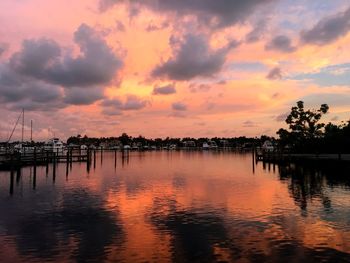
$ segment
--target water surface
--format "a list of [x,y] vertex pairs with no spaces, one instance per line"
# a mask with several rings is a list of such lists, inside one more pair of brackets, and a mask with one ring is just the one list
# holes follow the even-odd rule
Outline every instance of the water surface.
[[47,174],[45,167],[37,167],[35,177],[33,168],[27,167],[18,172],[0,172],[0,261],[5,262],[105,262],[302,262],[350,262],[350,182],[345,172],[333,169],[324,171],[292,165],[285,167],[258,164],[253,170],[251,154],[242,154],[231,152],[165,152],[132,152],[128,158],[118,154],[115,164],[114,153],[97,154],[97,159],[88,172],[86,163],[75,163],[67,169],[66,164],[58,164],[54,176],[52,164]]

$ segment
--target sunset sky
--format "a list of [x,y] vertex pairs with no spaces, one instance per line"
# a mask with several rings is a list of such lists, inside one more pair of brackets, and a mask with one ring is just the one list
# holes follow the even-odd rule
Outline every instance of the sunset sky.
[[[123,131],[133,136],[143,135],[152,138],[169,136],[178,137],[222,137],[274,135],[280,127],[285,127],[284,118],[296,101],[303,100],[306,107],[317,108],[323,103],[330,105],[330,112],[324,119],[338,124],[350,119],[350,3],[346,0],[177,0],[66,0],[55,1],[38,0],[0,0],[0,141],[6,141],[23,107],[25,111],[25,138],[29,140],[30,120],[34,122],[34,140],[46,140],[54,135],[64,139],[71,135],[106,136],[119,136]],[[14,140],[20,138],[20,129],[17,129]]]

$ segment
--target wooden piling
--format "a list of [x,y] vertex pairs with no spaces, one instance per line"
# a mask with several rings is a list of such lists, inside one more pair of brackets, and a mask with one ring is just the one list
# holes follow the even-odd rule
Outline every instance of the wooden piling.
[[17,168],[16,179],[16,184],[18,185],[21,179],[21,167],[18,166]]
[[14,189],[14,173],[13,169],[11,169],[10,178],[10,187],[9,191],[10,195],[13,195]]
[[33,190],[37,189],[36,188],[36,168],[34,168],[33,179]]
[[34,176],[36,177],[37,162],[37,158],[36,147],[34,149],[34,155],[33,160],[34,158],[33,162],[34,168]]
[[13,158],[13,154],[11,154],[10,161],[10,165],[11,169],[10,174],[10,189],[9,191],[11,196],[13,194],[14,184],[14,167]]
[[53,153],[53,182],[55,182],[56,174],[56,153]]
[[49,153],[47,150],[46,155],[46,164],[45,162],[46,166],[46,175],[48,175],[49,169]]
[[67,150],[66,159],[66,177],[68,177],[69,171],[70,158],[69,154],[69,150]]
[[88,148],[87,153],[86,159],[87,158],[86,160],[87,166],[87,171],[89,174],[90,170],[90,151]]
[[94,170],[96,167],[96,149],[94,149],[94,154],[93,152],[94,156]]

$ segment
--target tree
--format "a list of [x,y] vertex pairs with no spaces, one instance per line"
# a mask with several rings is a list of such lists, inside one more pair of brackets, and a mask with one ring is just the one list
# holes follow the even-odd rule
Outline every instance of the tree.
[[127,135],[126,133],[122,133],[122,135],[118,138],[121,142],[123,145],[129,145],[131,143],[132,137]]
[[286,119],[286,122],[289,126],[290,132],[284,129],[280,129],[277,133],[280,137],[282,145],[294,145],[302,143],[306,140],[311,140],[316,138],[320,138],[324,135],[324,131],[325,123],[319,123],[322,116],[328,112],[329,108],[328,104],[322,104],[318,110],[311,109],[307,110],[304,109],[304,101],[298,101],[296,106],[292,107],[290,113]]

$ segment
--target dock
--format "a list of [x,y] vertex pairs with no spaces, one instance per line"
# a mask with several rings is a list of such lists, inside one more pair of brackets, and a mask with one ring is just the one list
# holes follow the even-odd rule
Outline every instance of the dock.
[[91,157],[92,155],[90,150],[82,152],[82,151],[69,150],[58,152],[39,150],[35,150],[32,152],[28,152],[22,153],[18,152],[0,153],[0,170],[10,170],[18,168],[18,167],[47,165],[51,163],[60,163],[87,162],[91,162]]
[[330,162],[335,163],[333,162],[350,163],[350,154],[306,154],[288,153],[270,152],[266,152],[256,151],[255,156],[256,162],[260,161],[268,163],[285,163],[292,162],[296,163],[307,162],[322,162],[326,163]]

